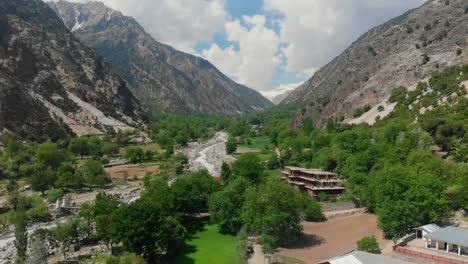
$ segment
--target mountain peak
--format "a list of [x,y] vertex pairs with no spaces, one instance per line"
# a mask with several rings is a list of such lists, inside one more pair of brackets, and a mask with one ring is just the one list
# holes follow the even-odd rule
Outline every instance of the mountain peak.
[[262,110],[273,105],[272,103],[257,92],[231,80],[205,59],[178,51],[171,47],[157,41],[140,26],[135,19],[128,17],[101,4],[92,3],[80,4],[61,1],[57,3],[49,2],[49,4],[66,25],[82,43],[94,47],[113,65],[116,70],[128,83],[134,94],[140,99],[147,109],[181,113],[194,113],[223,114],[234,115]]

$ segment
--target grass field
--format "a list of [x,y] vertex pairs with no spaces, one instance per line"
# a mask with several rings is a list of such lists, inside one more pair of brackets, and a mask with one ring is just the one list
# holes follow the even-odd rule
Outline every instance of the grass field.
[[186,244],[180,254],[176,257],[175,262],[177,264],[203,264],[207,263],[228,264],[236,264],[236,249],[237,237],[228,235],[223,235],[218,232],[218,227],[214,224],[204,223],[194,232],[190,236],[186,241]]
[[256,137],[252,138],[252,144],[249,145],[245,144],[239,145],[238,147],[248,148],[252,148],[261,149],[265,147],[263,146],[270,145],[271,145],[270,138],[267,136],[259,136],[261,137]]

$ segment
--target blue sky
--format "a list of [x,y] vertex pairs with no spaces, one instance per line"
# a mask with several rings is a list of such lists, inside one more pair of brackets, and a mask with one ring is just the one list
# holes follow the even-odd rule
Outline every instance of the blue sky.
[[[266,96],[271,97],[296,87],[312,76],[314,72],[338,55],[358,37],[373,27],[399,15],[412,8],[420,6],[426,0],[211,0],[100,0],[110,7],[135,18],[156,40],[171,45],[177,49],[206,58],[228,76],[240,83],[257,90]],[[82,2],[87,0],[72,0]]]

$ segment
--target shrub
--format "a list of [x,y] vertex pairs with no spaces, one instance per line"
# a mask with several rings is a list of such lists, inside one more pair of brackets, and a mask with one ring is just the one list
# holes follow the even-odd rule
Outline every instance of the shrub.
[[406,97],[407,92],[407,88],[402,86],[399,87],[393,90],[389,99],[389,102],[393,103],[394,102],[398,102],[400,103],[404,101]]
[[378,242],[375,236],[373,234],[372,236],[368,236],[361,239],[362,240],[357,241],[357,250],[358,250],[375,254],[380,254],[380,250]]
[[379,105],[377,109],[380,113],[381,112],[385,110],[384,106],[380,105]]
[[372,107],[368,104],[367,103],[364,107],[364,112],[368,112],[371,108]]
[[365,112],[363,108],[359,107],[360,108],[355,109],[353,113],[353,117],[357,118],[358,117],[362,116]]
[[238,144],[236,139],[232,137],[231,138],[230,137],[226,143],[225,142],[226,152],[228,154],[233,154],[237,149],[237,144]]
[[425,25],[424,28],[425,31],[430,31],[432,29],[432,25],[429,23]]
[[415,45],[416,49],[420,49],[420,47],[419,43],[416,43]]
[[427,64],[430,60],[429,56],[427,54],[423,54],[422,57],[423,57],[422,62],[423,65]]
[[62,189],[52,189],[47,192],[47,201],[50,203],[54,203],[59,199],[63,197],[64,193]]
[[460,56],[463,52],[464,51],[460,48],[458,48],[456,52],[457,56]]
[[408,34],[412,34],[414,32],[413,28],[409,25],[406,26],[406,31]]

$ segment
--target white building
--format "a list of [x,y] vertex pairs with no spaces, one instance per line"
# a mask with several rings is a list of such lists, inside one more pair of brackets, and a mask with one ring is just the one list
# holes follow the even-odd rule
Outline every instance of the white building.
[[431,225],[422,226],[422,227],[415,228],[416,232],[416,237],[422,239],[426,241],[426,248],[444,251],[448,253],[456,254],[461,256],[468,257],[468,229],[459,228],[455,227],[437,228],[439,226],[431,224]]
[[345,255],[340,256],[324,262],[319,264],[411,264],[408,262],[381,255],[373,254],[361,251],[353,251]]

